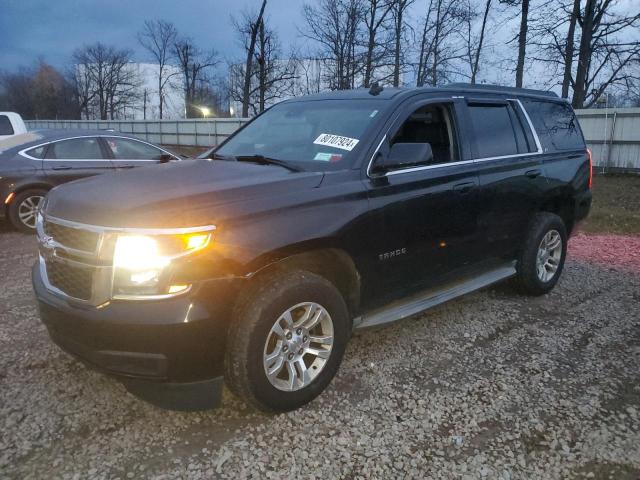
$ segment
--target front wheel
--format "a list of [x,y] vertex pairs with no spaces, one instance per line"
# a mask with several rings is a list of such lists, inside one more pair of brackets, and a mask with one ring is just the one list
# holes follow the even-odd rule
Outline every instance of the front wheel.
[[562,219],[553,213],[542,212],[537,214],[531,221],[520,257],[518,261],[517,280],[521,288],[525,293],[533,295],[542,295],[552,290],[558,281],[564,266],[567,248],[567,237],[566,228]]
[[8,215],[11,223],[16,229],[25,233],[34,233],[36,228],[36,221],[38,212],[47,193],[47,190],[37,189],[33,189],[24,191],[16,195],[9,207]]
[[229,334],[225,365],[225,382],[234,393],[260,410],[273,412],[294,410],[311,401],[328,386],[338,369],[349,337],[350,327],[348,312],[343,297],[331,283],[322,277],[306,271],[277,272],[262,279],[240,298]]

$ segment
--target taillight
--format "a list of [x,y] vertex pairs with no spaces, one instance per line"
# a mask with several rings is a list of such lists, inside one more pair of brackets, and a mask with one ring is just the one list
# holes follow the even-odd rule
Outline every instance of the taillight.
[[587,154],[589,162],[589,171],[588,188],[590,189],[592,188],[593,176],[593,168],[592,153],[591,149],[587,149]]

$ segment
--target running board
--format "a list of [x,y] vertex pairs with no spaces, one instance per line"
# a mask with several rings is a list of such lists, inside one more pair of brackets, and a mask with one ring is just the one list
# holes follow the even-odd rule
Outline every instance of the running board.
[[478,275],[447,284],[443,287],[429,289],[403,300],[394,302],[384,307],[374,310],[354,319],[353,324],[355,329],[367,328],[382,325],[409,317],[445,302],[511,277],[516,274],[515,262],[510,262]]

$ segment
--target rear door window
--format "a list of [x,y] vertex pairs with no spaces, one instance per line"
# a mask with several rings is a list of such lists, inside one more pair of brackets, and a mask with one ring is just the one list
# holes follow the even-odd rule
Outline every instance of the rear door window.
[[12,135],[15,133],[12,125],[10,120],[9,120],[8,116],[4,115],[0,115],[0,135]]
[[495,103],[469,103],[468,109],[475,136],[477,152],[477,158],[485,158],[506,156],[522,153],[525,148],[525,138],[522,128],[515,115],[510,104],[497,102]]
[[569,105],[564,103],[549,102],[529,100],[525,100],[524,104],[539,137],[545,151],[554,150],[567,150],[584,149],[585,145],[583,137],[577,120],[573,111]]
[[103,160],[104,158],[97,138],[93,137],[78,138],[58,141],[50,144],[46,157],[48,159],[73,160]]

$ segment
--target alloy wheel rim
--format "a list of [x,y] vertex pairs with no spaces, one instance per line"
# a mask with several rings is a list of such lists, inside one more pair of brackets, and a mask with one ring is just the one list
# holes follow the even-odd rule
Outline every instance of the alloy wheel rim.
[[557,230],[550,230],[545,234],[540,243],[536,260],[536,268],[538,279],[545,283],[550,281],[556,274],[559,267],[562,254],[562,238]]
[[331,317],[323,306],[314,302],[304,302],[291,307],[281,314],[272,327],[265,343],[263,354],[263,367],[268,380],[277,389],[283,391],[296,391],[307,387],[321,372],[325,367],[331,354],[334,338],[334,329]]
[[44,197],[39,195],[27,197],[23,200],[18,207],[18,216],[21,222],[26,226],[30,228],[35,228],[36,226],[37,215],[39,211],[42,201]]

